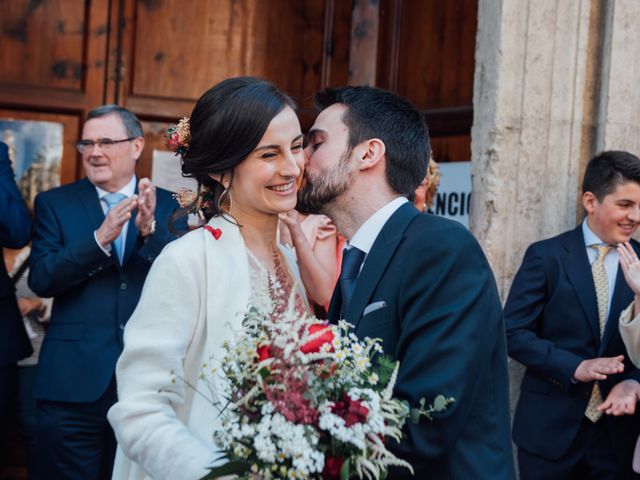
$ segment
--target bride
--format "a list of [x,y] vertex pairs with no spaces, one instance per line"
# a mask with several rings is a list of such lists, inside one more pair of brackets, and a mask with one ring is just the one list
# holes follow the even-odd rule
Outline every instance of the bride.
[[[258,291],[265,291],[271,279],[276,278],[287,292],[300,289],[301,282],[291,254],[276,244],[278,214],[294,209],[303,166],[303,137],[293,101],[265,80],[249,77],[227,79],[214,86],[199,99],[187,125],[191,139],[179,145],[183,160],[183,175],[195,178],[204,194],[199,197],[208,223],[167,246],[154,263],[145,284],[140,301],[124,332],[125,347],[116,369],[119,400],[107,414],[119,444],[113,479],[198,479],[209,473],[207,468],[219,456],[212,439],[214,430],[219,429],[218,413],[211,403],[196,391],[207,391],[207,387],[199,377],[204,364],[222,356],[222,344],[241,328],[243,313]],[[298,303],[306,302],[304,293],[299,290]]]

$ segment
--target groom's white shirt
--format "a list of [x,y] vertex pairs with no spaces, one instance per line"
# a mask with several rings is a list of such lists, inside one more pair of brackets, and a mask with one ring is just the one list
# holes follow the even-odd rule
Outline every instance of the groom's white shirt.
[[389,219],[403,204],[409,201],[404,197],[398,197],[388,203],[368,218],[355,233],[350,241],[345,242],[345,250],[355,247],[365,253],[365,259],[362,264],[363,265],[377,237],[384,226]]

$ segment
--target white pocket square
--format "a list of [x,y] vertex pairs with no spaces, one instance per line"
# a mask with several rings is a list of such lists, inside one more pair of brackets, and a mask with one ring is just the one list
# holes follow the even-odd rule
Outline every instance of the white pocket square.
[[386,302],[384,301],[378,301],[368,305],[364,310],[363,312],[363,316],[364,316],[375,311],[386,307]]

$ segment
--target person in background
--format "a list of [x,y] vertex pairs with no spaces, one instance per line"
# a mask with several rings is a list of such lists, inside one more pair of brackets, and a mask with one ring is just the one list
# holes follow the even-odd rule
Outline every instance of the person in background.
[[23,324],[15,293],[15,287],[7,272],[2,253],[5,248],[17,249],[26,245],[30,240],[32,223],[28,210],[15,182],[14,173],[9,157],[7,144],[0,142],[0,464],[6,450],[5,443],[9,424],[17,392],[18,380],[18,372],[17,361],[27,357],[31,354],[32,349]]
[[18,376],[19,382],[17,410],[21,433],[25,450],[28,478],[30,480],[36,480],[43,478],[39,470],[38,451],[36,443],[36,401],[33,395],[33,387],[40,349],[45,333],[45,329],[50,317],[52,304],[52,298],[45,299],[37,297],[29,288],[27,284],[28,270],[28,260],[31,248],[27,246],[15,252],[10,261],[9,273],[15,285],[18,304],[23,320],[26,331],[30,340],[33,352],[30,356],[18,362]]
[[[640,371],[629,361],[618,328],[619,313],[633,300],[633,293],[626,283],[619,268],[619,255],[614,246],[628,242],[640,223],[640,159],[631,153],[620,151],[606,151],[589,160],[584,174],[582,202],[587,216],[576,228],[554,237],[534,243],[526,250],[522,263],[515,277],[504,308],[510,356],[526,367],[513,423],[513,438],[518,447],[520,479],[632,479],[631,459],[638,426],[637,419],[603,415],[605,410],[615,410],[627,401],[626,380],[640,380]],[[633,240],[633,250],[640,251],[638,244]]]
[[[115,363],[122,350],[124,327],[137,303],[148,271],[161,250],[176,237],[169,228],[169,221],[178,206],[170,192],[155,188],[148,178],[138,179],[134,171],[145,146],[140,122],[131,112],[117,105],[105,105],[89,112],[77,148],[81,155],[86,178],[39,194],[35,200],[35,227],[30,260],[28,284],[37,296],[54,298],[50,322],[42,346],[34,387],[34,395],[37,400],[37,443],[41,468],[47,479],[81,480],[110,478],[116,447],[115,439],[106,417],[108,409],[116,402]],[[186,217],[174,227],[186,231]]]
[[426,175],[414,192],[408,196],[408,198],[420,212],[425,212],[431,209],[435,198],[440,181],[440,170],[438,165],[431,156],[429,160],[429,164]]
[[339,271],[339,264],[337,260],[338,236],[337,230],[329,218],[323,215],[305,215],[293,210],[280,215],[280,242],[294,248],[303,282],[309,299],[318,318],[325,318],[331,296],[335,287]]

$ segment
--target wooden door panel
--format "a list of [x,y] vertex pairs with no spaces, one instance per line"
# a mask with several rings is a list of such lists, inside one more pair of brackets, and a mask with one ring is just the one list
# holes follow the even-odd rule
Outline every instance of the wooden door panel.
[[435,137],[431,137],[431,147],[433,151],[433,159],[440,163],[470,161],[471,157],[471,135],[459,135],[461,136]]
[[386,0],[381,11],[382,21],[382,31],[380,39],[380,69],[378,75],[378,84],[384,88],[389,88],[409,98],[420,108],[426,110],[472,105],[476,22],[477,18],[477,0],[462,0],[443,2],[439,0]]
[[470,135],[473,116],[473,88],[476,26],[478,4],[477,0],[459,0],[443,2],[439,0],[380,0],[380,33],[378,47],[379,66],[377,77],[378,84],[382,87],[396,91],[409,99],[421,110],[429,126],[434,157],[438,162],[470,160]]
[[176,0],[129,0],[125,5],[122,39],[123,49],[123,67],[119,85],[115,88],[124,105],[146,118],[170,119],[189,114],[195,101],[204,91],[225,78],[241,75],[254,75],[269,79],[299,102],[305,118],[312,110],[312,97],[315,92],[329,84],[343,84],[348,76],[348,34],[350,26],[350,5],[346,2],[327,0],[198,0],[187,2]]
[[69,6],[65,0],[53,0],[46,2],[11,1],[3,3],[1,23],[0,49],[2,49],[5,67],[11,64],[11,68],[3,68],[0,72],[0,81],[4,83],[21,83],[28,86],[77,90],[82,89],[82,61],[84,50],[84,29],[85,13],[84,9],[64,8]]
[[36,2],[27,0],[10,0],[2,3],[2,13],[0,17],[0,49],[3,53],[3,67],[0,71],[0,104],[83,110],[95,106],[103,102],[107,39],[108,0],[95,0],[91,2],[80,0],[44,0]]

